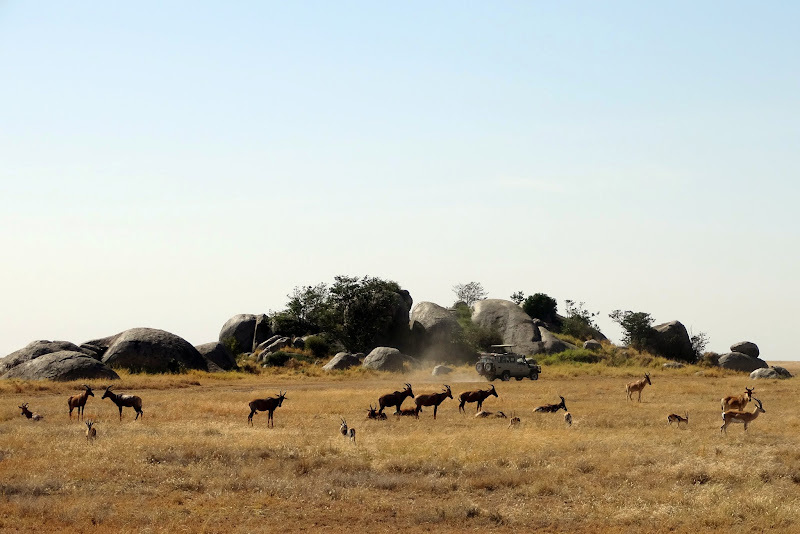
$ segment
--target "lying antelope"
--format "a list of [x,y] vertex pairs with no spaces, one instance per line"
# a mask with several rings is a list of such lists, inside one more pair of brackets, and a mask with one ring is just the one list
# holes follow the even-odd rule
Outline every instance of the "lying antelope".
[[475,418],[486,418],[490,417],[499,418],[508,418],[502,411],[495,412],[487,411],[481,411],[475,414]]
[[745,432],[747,430],[748,424],[757,418],[760,413],[765,413],[761,402],[759,399],[753,398],[753,402],[757,405],[753,412],[748,412],[740,410],[730,410],[722,413],[723,423],[721,427],[721,432],[724,431],[727,433],[727,426],[732,423],[743,423]]
[[498,395],[493,384],[488,390],[479,390],[469,391],[461,393],[459,397],[460,401],[459,408],[459,412],[465,412],[464,405],[467,403],[477,402],[476,412],[481,412],[483,401],[490,396],[498,397]]
[[119,411],[120,422],[122,418],[122,411],[123,407],[132,407],[136,412],[135,420],[137,420],[141,414],[143,418],[142,401],[140,397],[133,395],[129,395],[117,394],[111,391],[112,386],[107,386],[101,399],[109,398],[118,406]]
[[673,423],[677,423],[678,428],[682,422],[688,426],[688,411],[685,412],[685,417],[682,417],[676,414],[672,414],[668,415],[668,425],[671,425]]
[[374,408],[370,403],[370,407],[367,414],[367,418],[369,419],[382,420],[386,420],[387,418],[386,414],[378,412],[377,408]]
[[572,418],[571,413],[567,411],[564,415],[564,419],[566,424],[569,426],[573,425],[572,424]]
[[268,411],[268,427],[270,426],[274,427],[274,423],[273,414],[277,407],[281,406],[283,401],[286,400],[286,392],[282,392],[279,390],[278,396],[262,399],[256,399],[250,402],[249,405],[251,411],[248,417],[248,423],[252,425],[252,419],[254,414],[258,411]]
[[94,396],[92,390],[89,386],[85,384],[81,386],[86,389],[79,394],[68,397],[69,416],[71,420],[73,409],[77,408],[78,412],[77,413],[79,419],[83,418],[84,411],[88,396]]
[[21,415],[25,416],[28,419],[35,421],[39,421],[44,418],[41,414],[31,412],[28,408],[29,403],[25,403],[18,407],[22,410]]
[[418,419],[421,411],[421,407],[414,407],[416,408],[399,409],[392,414],[399,417],[404,416],[412,416]]
[[406,383],[405,388],[401,391],[397,391],[384,395],[379,398],[379,413],[383,414],[383,410],[387,407],[396,406],[396,411],[400,411],[400,407],[406,397],[415,398],[410,384]]
[[421,409],[424,406],[434,406],[434,419],[436,419],[438,406],[447,398],[453,399],[450,386],[448,385],[444,385],[444,390],[440,393],[425,394],[417,396],[415,399],[416,406]]
[[540,406],[534,409],[534,412],[547,413],[554,413],[561,409],[568,413],[568,411],[565,405],[565,400],[563,396],[559,396],[561,400],[561,402],[557,404],[548,404]]
[[649,384],[652,385],[649,373],[645,373],[644,378],[637,381],[631,382],[626,385],[626,392],[628,400],[632,400],[632,395],[634,392],[638,392],[638,401],[636,402],[641,402],[641,393],[645,386]]
[[721,407],[722,411],[735,410],[744,410],[748,403],[751,401],[754,388],[747,388],[746,386],[744,394],[727,396],[721,399]]
[[92,426],[96,423],[92,419],[85,421],[87,428],[86,433],[87,441],[92,442],[96,439],[97,433],[96,429]]

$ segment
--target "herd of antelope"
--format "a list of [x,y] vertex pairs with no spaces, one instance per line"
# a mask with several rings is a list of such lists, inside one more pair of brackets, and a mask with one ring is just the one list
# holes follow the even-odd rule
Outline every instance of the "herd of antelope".
[[[443,391],[415,396],[411,384],[405,383],[403,389],[379,396],[377,408],[370,405],[366,419],[377,420],[387,420],[384,408],[393,407],[395,416],[411,416],[418,419],[423,407],[433,407],[433,419],[436,419],[439,406],[447,399],[454,399],[450,385],[445,384]],[[760,400],[751,396],[755,389],[746,387],[744,393],[721,398],[721,405],[723,424],[719,431],[727,433],[727,427],[731,424],[743,424],[745,432],[750,423],[762,413],[766,413]],[[508,418],[503,411],[492,412],[482,410],[483,403],[489,396],[499,397],[493,384],[487,389],[464,391],[459,396],[458,412],[466,414],[465,403],[476,403],[476,418]],[[247,419],[249,425],[253,425],[252,418],[258,412],[268,412],[267,427],[274,427],[273,413],[287,400],[286,392],[279,391],[278,395],[262,399],[254,399],[249,403],[250,413]],[[112,386],[106,386],[102,399],[109,398],[118,408],[121,422],[123,407],[132,407],[136,413],[134,421],[143,416],[142,399],[135,395],[118,394],[112,391]],[[70,420],[76,408],[78,420],[82,419],[88,398],[95,396],[90,386],[83,384],[83,391],[67,399]],[[571,427],[573,421],[563,396],[559,396],[561,401],[556,404],[545,404],[535,408],[534,413],[555,413],[563,409],[565,423]],[[625,384],[627,400],[633,401],[633,393],[638,393],[637,402],[641,402],[642,392],[646,385],[652,385],[650,374],[646,372],[642,379]],[[356,429],[348,426],[345,419],[341,418],[340,433],[355,443]],[[689,418],[688,410],[683,417],[674,413],[667,415],[668,424],[676,423],[679,428],[681,424],[688,426]],[[28,402],[19,406],[22,415],[33,421],[41,421],[43,416],[28,409]],[[86,440],[93,441],[97,438],[96,421],[87,420]],[[520,426],[521,419],[512,413],[509,428]],[[409,397],[414,399],[415,408],[402,408],[403,401]],[[754,411],[745,411],[746,406],[752,400],[756,406]]]

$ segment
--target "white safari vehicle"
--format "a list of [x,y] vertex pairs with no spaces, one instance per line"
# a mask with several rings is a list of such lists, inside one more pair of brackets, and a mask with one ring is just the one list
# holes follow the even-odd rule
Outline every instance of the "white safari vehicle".
[[510,349],[515,345],[492,345],[492,349],[496,352],[488,353],[481,353],[480,358],[475,367],[477,372],[490,380],[494,380],[497,378],[507,381],[513,377],[519,380],[526,378],[533,380],[537,380],[542,369],[535,360],[528,360],[524,356],[514,353]]

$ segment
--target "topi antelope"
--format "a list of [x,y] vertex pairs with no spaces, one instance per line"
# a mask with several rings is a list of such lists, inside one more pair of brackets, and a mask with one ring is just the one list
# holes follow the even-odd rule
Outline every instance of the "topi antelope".
[[668,415],[668,425],[671,425],[673,423],[677,423],[677,426],[680,427],[680,424],[683,423],[688,426],[688,422],[689,418],[688,415],[688,411],[685,412],[685,417],[682,417],[676,414],[672,414]]
[[638,402],[641,402],[641,393],[645,386],[649,384],[652,385],[649,373],[645,373],[644,378],[637,381],[631,382],[626,385],[626,392],[628,400],[632,400],[632,395],[634,392],[638,392]]
[[721,407],[722,411],[735,410],[744,410],[748,403],[751,401],[754,388],[747,388],[746,386],[744,394],[728,396],[721,399]]
[[268,427],[270,426],[274,427],[274,423],[273,414],[276,408],[281,406],[283,401],[286,400],[286,392],[282,392],[279,390],[278,396],[264,399],[256,399],[250,402],[249,405],[251,411],[248,417],[248,423],[252,425],[252,419],[254,414],[258,411],[268,411]]
[[572,418],[571,413],[567,411],[564,415],[564,419],[566,424],[569,426],[573,425],[572,424]]
[[39,421],[44,417],[40,414],[31,412],[28,408],[29,403],[25,403],[18,407],[22,410],[21,415],[25,416],[28,419],[35,421]]
[[444,390],[440,393],[418,395],[415,399],[416,406],[421,409],[424,406],[434,406],[434,419],[436,419],[438,406],[447,398],[453,399],[450,386],[448,385],[444,385]]
[[87,385],[83,384],[82,387],[86,389],[79,394],[68,397],[69,416],[71,420],[73,409],[77,408],[77,414],[79,419],[83,418],[84,411],[88,396],[94,396],[91,388]]
[[540,406],[534,409],[534,412],[547,413],[554,413],[561,409],[568,413],[568,411],[565,405],[565,400],[563,396],[559,396],[561,400],[561,402],[557,404],[548,404]]
[[85,421],[87,428],[86,433],[87,441],[93,442],[97,436],[97,431],[93,426],[95,423],[92,419]]
[[379,413],[377,409],[375,408],[370,404],[370,407],[367,414],[367,418],[369,419],[382,420],[386,420],[387,418],[386,414],[382,413]]
[[487,411],[481,411],[475,414],[475,418],[487,418],[491,417],[498,418],[508,418],[502,411],[495,412]]
[[758,417],[759,413],[766,413],[759,399],[753,398],[753,402],[757,405],[753,412],[749,412],[740,410],[730,410],[722,413],[723,422],[720,431],[725,431],[727,434],[727,426],[732,423],[743,423],[745,432],[747,430],[748,424]]
[[488,390],[477,390],[464,392],[459,395],[460,402],[459,407],[459,412],[465,412],[464,405],[467,403],[477,402],[476,412],[480,412],[482,408],[482,403],[487,397],[492,396],[498,397],[498,395],[493,384]]
[[117,394],[111,391],[112,386],[107,386],[101,399],[109,398],[118,406],[119,411],[120,422],[122,418],[122,411],[123,407],[132,407],[136,412],[136,416],[134,420],[138,419],[141,414],[143,419],[142,401],[140,397],[133,395],[129,395]]
[[383,414],[383,410],[387,407],[396,406],[396,411],[400,411],[400,407],[406,397],[415,398],[410,384],[406,383],[405,388],[401,391],[397,391],[384,395],[379,398],[379,413]]

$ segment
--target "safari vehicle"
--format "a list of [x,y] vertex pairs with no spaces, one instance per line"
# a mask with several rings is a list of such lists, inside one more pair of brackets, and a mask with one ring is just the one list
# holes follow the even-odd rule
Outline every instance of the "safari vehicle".
[[527,378],[534,380],[538,379],[541,368],[535,360],[528,360],[524,356],[514,353],[510,349],[515,345],[492,345],[492,349],[496,352],[488,353],[481,353],[480,358],[475,367],[477,372],[491,380],[499,378],[507,382],[512,377],[520,380]]

